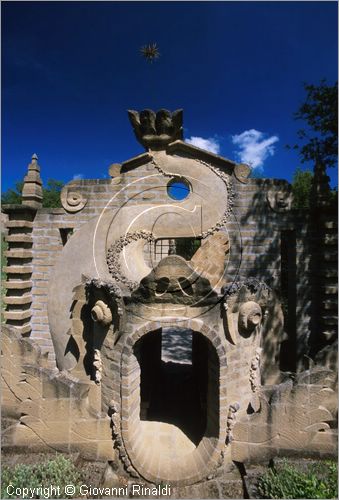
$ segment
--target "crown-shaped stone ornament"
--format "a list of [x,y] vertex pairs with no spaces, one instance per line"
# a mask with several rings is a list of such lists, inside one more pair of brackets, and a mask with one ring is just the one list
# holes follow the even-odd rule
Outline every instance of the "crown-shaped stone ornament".
[[166,145],[176,140],[183,138],[183,129],[182,125],[183,119],[183,110],[177,110],[173,112],[163,109],[162,109],[155,113],[154,111],[147,109],[139,112],[132,110],[128,111],[129,118],[135,133],[137,140],[147,149],[162,149],[166,147]]

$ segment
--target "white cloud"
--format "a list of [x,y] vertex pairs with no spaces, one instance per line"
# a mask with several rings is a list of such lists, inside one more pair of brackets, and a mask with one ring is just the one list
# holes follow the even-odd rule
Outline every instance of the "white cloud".
[[275,148],[273,145],[280,139],[276,136],[272,136],[264,139],[265,135],[264,133],[254,129],[249,129],[240,134],[232,136],[232,143],[238,147],[239,151],[236,151],[236,155],[241,162],[247,164],[253,168],[256,169],[262,170],[264,161],[270,156],[274,156]]
[[201,137],[197,137],[193,136],[191,137],[184,142],[186,142],[200,148],[211,152],[217,154],[219,154],[220,150],[220,145],[218,141],[216,139],[212,138],[205,139]]
[[83,174],[76,174],[74,175],[72,180],[80,180],[84,178]]

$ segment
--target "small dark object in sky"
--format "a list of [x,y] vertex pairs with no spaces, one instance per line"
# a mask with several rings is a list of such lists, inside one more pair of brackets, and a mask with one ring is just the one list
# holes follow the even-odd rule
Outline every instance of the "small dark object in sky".
[[147,61],[151,63],[160,57],[160,53],[156,43],[150,43],[152,44],[143,45],[145,46],[141,47],[140,51],[142,55]]

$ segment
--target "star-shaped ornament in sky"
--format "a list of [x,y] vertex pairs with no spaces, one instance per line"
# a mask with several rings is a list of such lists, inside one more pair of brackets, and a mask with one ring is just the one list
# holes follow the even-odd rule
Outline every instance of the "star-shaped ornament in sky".
[[148,62],[152,63],[157,60],[160,56],[160,53],[156,43],[150,43],[141,47],[140,51],[142,55]]

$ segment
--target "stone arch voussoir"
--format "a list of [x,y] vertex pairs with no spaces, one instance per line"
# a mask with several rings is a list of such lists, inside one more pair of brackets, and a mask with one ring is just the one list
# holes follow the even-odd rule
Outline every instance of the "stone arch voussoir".
[[[146,480],[157,483],[163,481],[172,484],[191,484],[203,479],[212,473],[220,463],[225,448],[226,430],[226,424],[228,408],[224,398],[221,398],[221,393],[225,394],[225,376],[221,377],[221,368],[225,369],[227,366],[226,351],[216,331],[208,326],[202,320],[176,319],[171,320],[151,321],[145,323],[127,337],[121,352],[121,432],[125,450],[134,469]],[[213,436],[208,430],[211,426],[207,424],[205,434],[194,451],[190,454],[185,456],[185,460],[175,462],[175,466],[169,463],[160,465],[152,454],[152,446],[141,446],[142,440],[140,429],[140,364],[134,352],[135,345],[145,335],[163,327],[177,327],[189,329],[202,335],[209,341],[217,356],[217,368],[213,368],[213,383],[218,387],[218,407],[213,417],[218,422],[213,426],[219,430]]]

